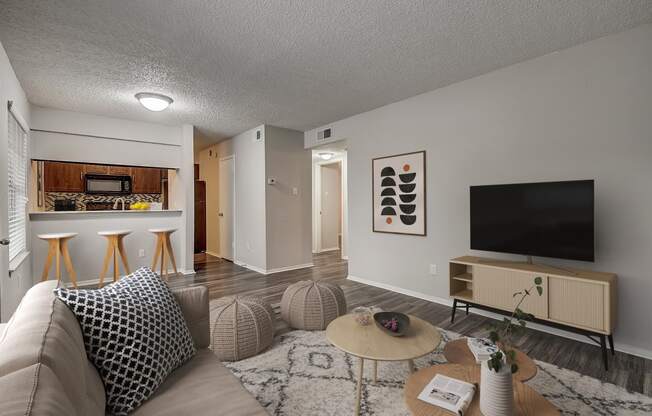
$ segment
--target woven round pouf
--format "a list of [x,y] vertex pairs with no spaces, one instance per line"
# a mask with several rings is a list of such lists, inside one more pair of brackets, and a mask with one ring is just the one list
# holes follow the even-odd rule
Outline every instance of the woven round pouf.
[[260,298],[251,296],[241,297],[226,297],[216,300],[216,307],[213,311],[215,318],[211,326],[211,348],[221,361],[236,361],[256,355],[271,345],[274,337],[275,317],[271,306]]
[[310,281],[301,281],[289,286],[284,293],[281,302],[281,314],[282,318],[291,327],[296,329],[313,330],[324,330],[332,320],[346,313],[347,309],[346,302],[343,290],[339,286],[330,283]]

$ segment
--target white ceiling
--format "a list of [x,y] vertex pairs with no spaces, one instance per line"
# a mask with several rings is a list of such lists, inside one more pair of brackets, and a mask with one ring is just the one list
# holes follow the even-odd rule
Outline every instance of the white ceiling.
[[[38,105],[110,116],[174,124],[193,123],[209,141],[219,140],[264,123],[302,131],[534,57],[652,21],[652,0],[501,0],[489,1],[467,0],[409,1],[387,0],[213,0],[197,1],[149,0],[127,1],[103,0],[0,0],[0,39],[31,102]],[[160,92],[174,97],[175,103],[163,113],[151,113],[140,107],[132,96],[139,91]]]

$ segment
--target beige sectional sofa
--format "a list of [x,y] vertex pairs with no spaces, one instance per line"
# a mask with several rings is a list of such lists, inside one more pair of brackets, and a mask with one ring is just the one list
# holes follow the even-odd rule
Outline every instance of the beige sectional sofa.
[[[87,359],[81,331],[74,315],[53,293],[57,282],[49,281],[35,285],[25,296],[14,315],[0,333],[0,416],[49,415],[84,416],[105,415],[105,394],[102,382],[95,368]],[[132,414],[137,415],[176,415],[185,414],[195,416],[210,415],[249,416],[268,415],[265,411],[209,349],[209,319],[208,294],[205,286],[172,290],[181,307],[198,350],[196,356],[172,373],[154,395]]]

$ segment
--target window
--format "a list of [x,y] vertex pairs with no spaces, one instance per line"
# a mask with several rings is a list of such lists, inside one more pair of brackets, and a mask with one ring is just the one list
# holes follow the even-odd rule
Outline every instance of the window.
[[13,260],[17,256],[25,251],[27,246],[26,226],[27,220],[27,178],[28,156],[27,152],[28,146],[28,133],[24,122],[19,121],[20,118],[11,111],[11,104],[10,102],[8,116],[8,205],[9,237],[10,241],[9,248],[9,261]]

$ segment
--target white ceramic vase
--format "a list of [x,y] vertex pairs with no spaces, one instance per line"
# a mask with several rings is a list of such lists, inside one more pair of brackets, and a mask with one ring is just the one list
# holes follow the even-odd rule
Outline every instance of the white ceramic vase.
[[513,416],[514,401],[512,375],[508,365],[504,364],[499,372],[489,369],[487,362],[481,362],[481,369],[480,400],[480,410],[484,416]]

